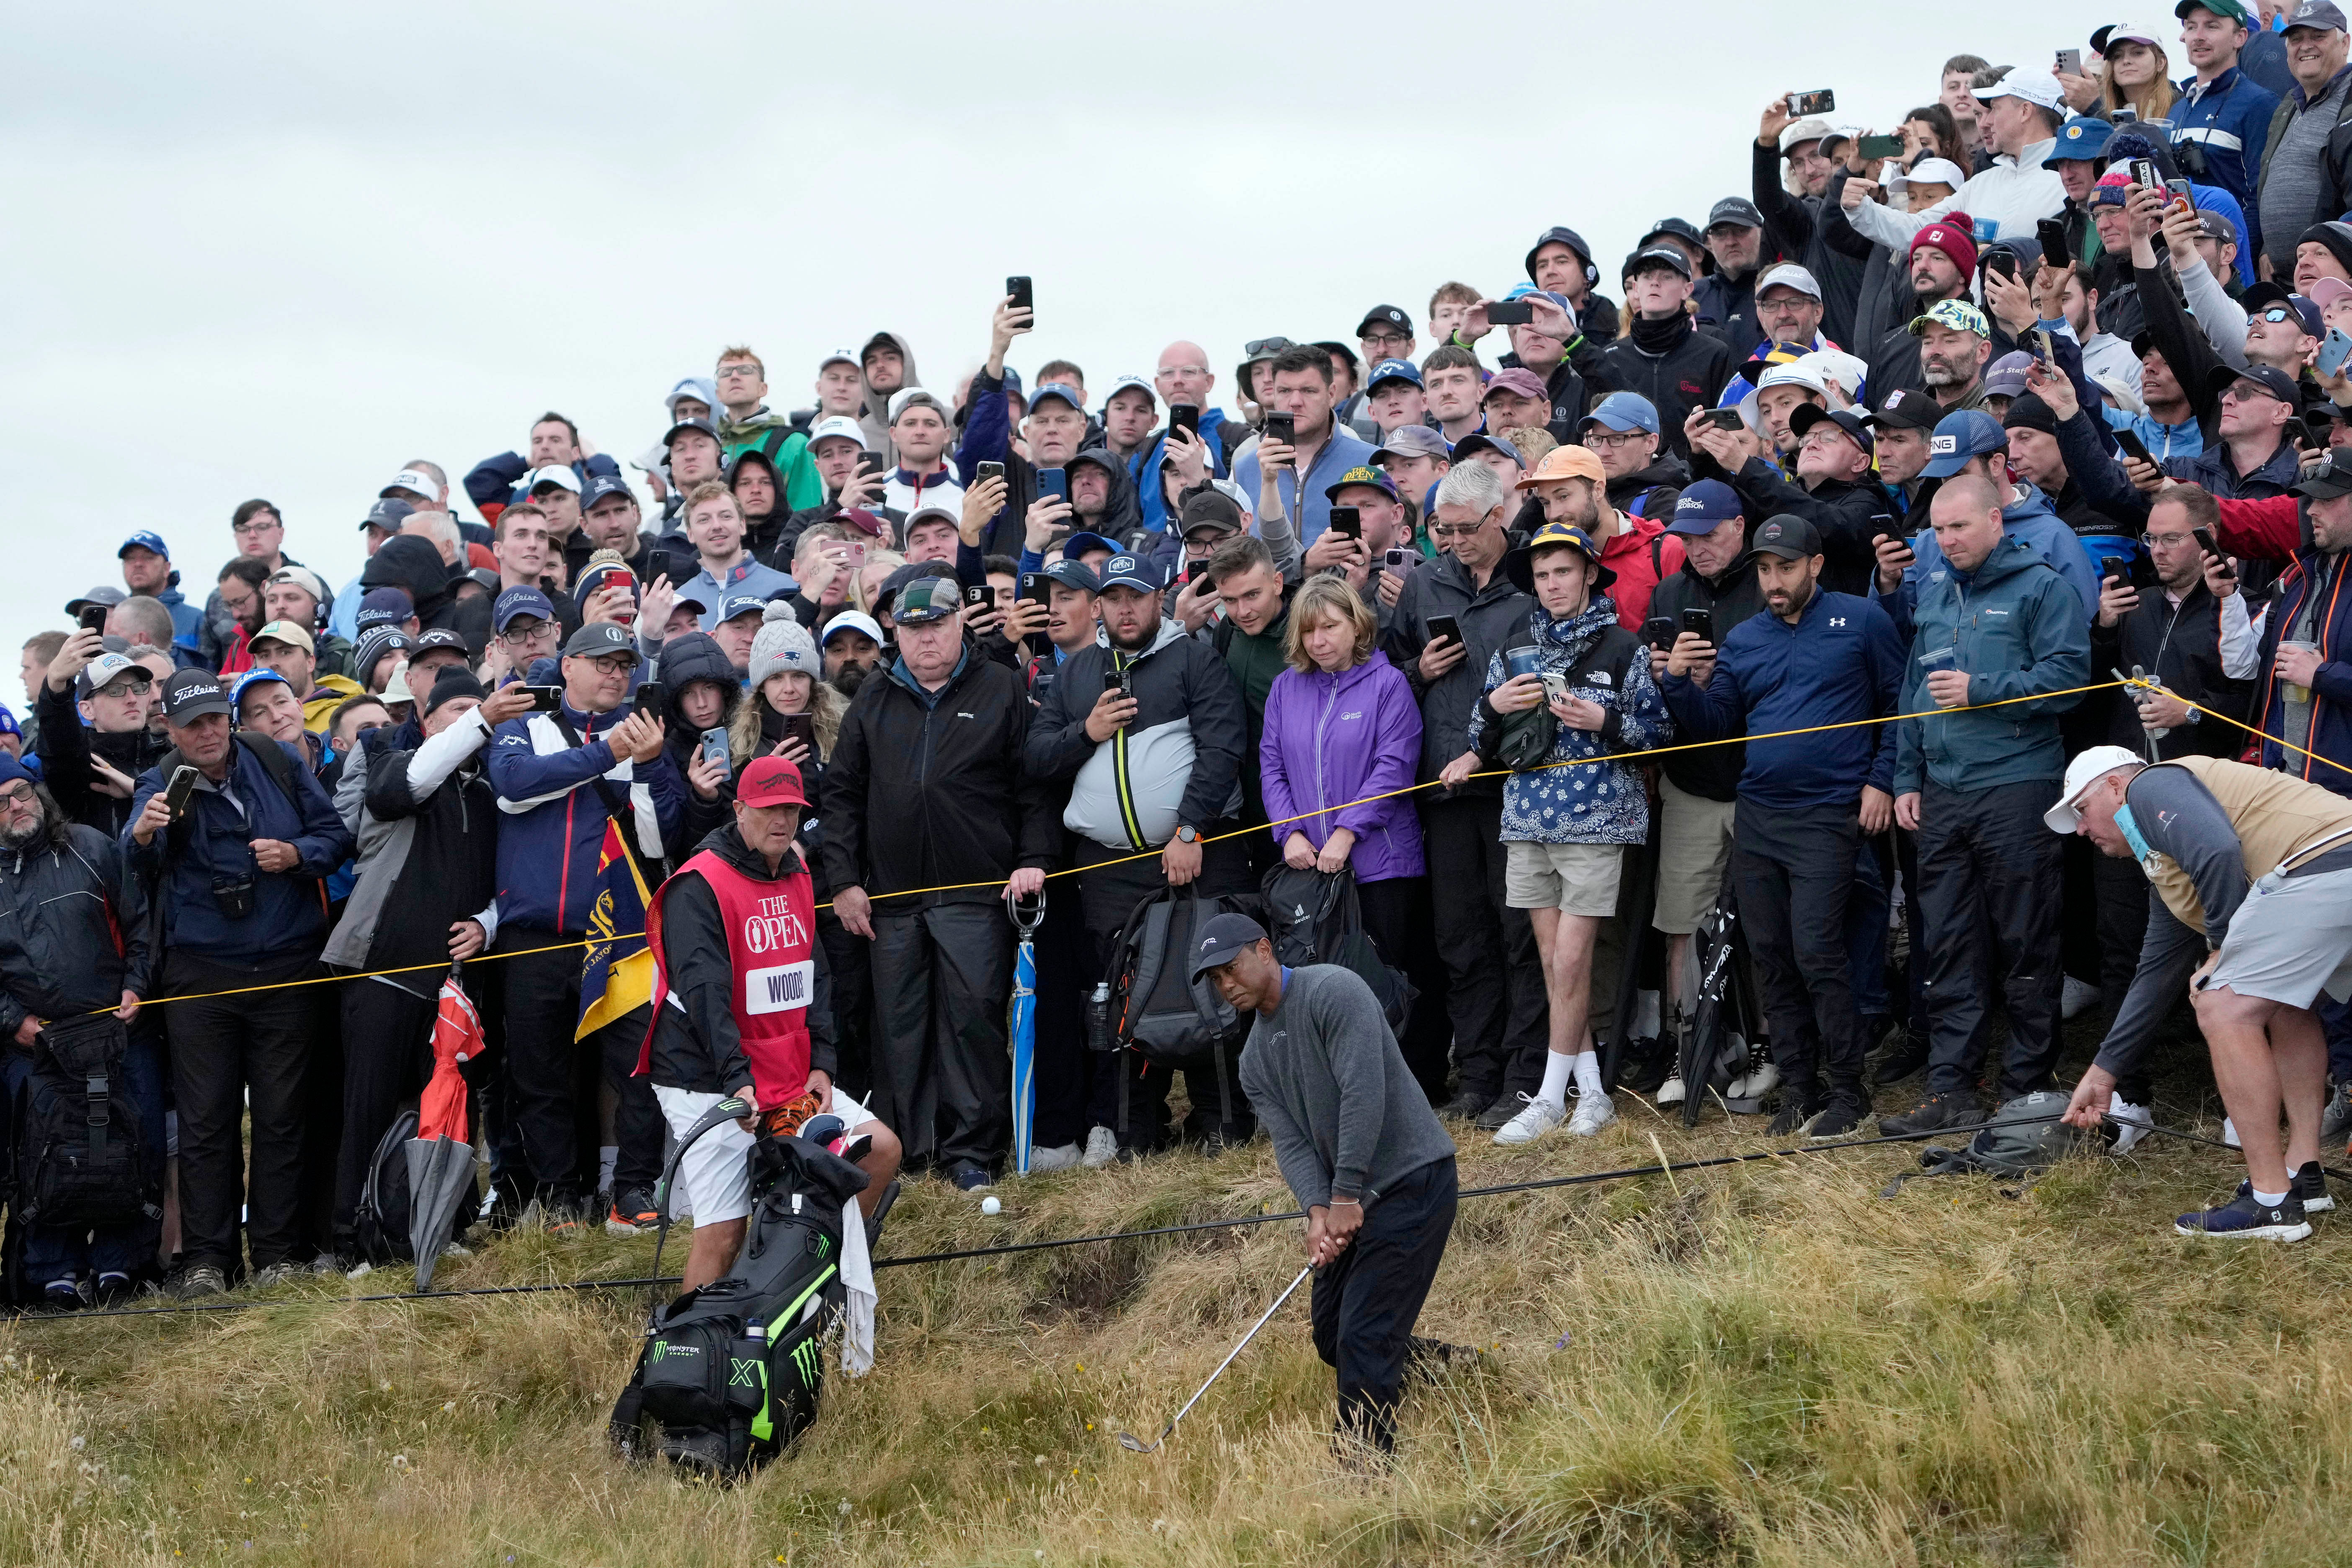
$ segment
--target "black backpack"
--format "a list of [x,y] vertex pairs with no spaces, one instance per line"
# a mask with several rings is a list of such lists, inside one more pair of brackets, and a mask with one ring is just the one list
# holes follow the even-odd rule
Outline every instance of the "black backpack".
[[1364,980],[1380,1004],[1392,1033],[1401,1035],[1419,993],[1403,973],[1391,966],[1363,926],[1356,880],[1350,867],[1328,873],[1279,864],[1268,871],[1260,890],[1276,959],[1292,968],[1318,963],[1345,967]]
[[354,1213],[354,1240],[360,1256],[371,1264],[410,1259],[415,1256],[411,1237],[411,1195],[405,1144],[416,1137],[419,1122],[417,1103],[412,1100],[405,1104],[379,1141],[372,1155],[362,1190]]
[[[1108,994],[1106,1026],[1093,1037],[1099,1049],[1137,1051],[1150,1062],[1179,1067],[1206,1055],[1213,1059],[1223,1107],[1234,1103],[1227,1058],[1245,1037],[1251,1022],[1224,1001],[1208,977],[1191,978],[1189,959],[1197,947],[1199,928],[1219,913],[1240,912],[1255,916],[1255,900],[1230,897],[1203,898],[1192,886],[1159,889],[1138,902],[1114,942],[1105,981]],[[1127,1126],[1131,1073],[1119,1072],[1119,1126]]]
[[614,1443],[626,1458],[659,1457],[715,1478],[732,1479],[775,1457],[815,1421],[823,1386],[823,1340],[847,1296],[839,1276],[843,1211],[868,1184],[866,1173],[820,1146],[793,1136],[764,1136],[749,1152],[754,1204],[742,1251],[726,1276],[677,1298],[656,1314],[630,1382],[617,1402],[609,1426]]
[[128,1025],[110,1014],[52,1022],[37,1035],[31,1075],[18,1103],[13,1219],[26,1226],[106,1226],[162,1216],[163,1191],[162,1163],[143,1145],[140,1133],[142,1105],[125,1092],[121,1068],[129,1045]]

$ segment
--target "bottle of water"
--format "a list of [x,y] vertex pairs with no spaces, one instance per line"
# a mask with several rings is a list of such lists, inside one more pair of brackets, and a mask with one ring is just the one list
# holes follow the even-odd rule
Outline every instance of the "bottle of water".
[[1106,1053],[1112,1049],[1110,1017],[1110,986],[1106,980],[1096,984],[1086,1006],[1085,1025],[1089,1048]]

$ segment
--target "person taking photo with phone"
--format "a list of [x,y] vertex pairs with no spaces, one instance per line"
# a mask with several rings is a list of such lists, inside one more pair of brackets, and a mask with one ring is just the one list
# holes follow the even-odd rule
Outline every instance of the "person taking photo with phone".
[[35,709],[38,725],[35,746],[44,781],[68,819],[115,837],[129,822],[135,781],[170,748],[169,739],[150,727],[157,695],[154,672],[131,656],[103,651],[103,635],[96,629],[81,629],[66,637],[42,679]]

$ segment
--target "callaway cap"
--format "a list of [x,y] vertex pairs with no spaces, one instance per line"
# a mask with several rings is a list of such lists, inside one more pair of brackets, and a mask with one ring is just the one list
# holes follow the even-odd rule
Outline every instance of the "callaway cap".
[[1949,414],[1936,426],[1930,439],[1930,459],[1921,477],[1942,479],[1958,473],[1971,458],[2007,449],[2007,437],[1990,415],[1980,410],[1962,410]]
[[805,786],[800,770],[790,760],[773,755],[762,755],[752,760],[745,767],[737,783],[735,796],[737,804],[755,808],[793,805],[806,806]]
[[142,531],[130,535],[118,549],[118,559],[123,557],[133,548],[145,549],[169,562],[170,557],[168,547],[159,534],[150,531]]
[[1424,385],[1421,370],[1409,360],[1392,358],[1381,361],[1374,365],[1366,384],[1367,391],[1375,390],[1386,382],[1403,381],[1416,387]]
[[1767,520],[1755,532],[1748,542],[1751,552],[1769,554],[1783,560],[1804,560],[1823,552],[1819,532],[1810,521],[1795,514],[1782,513]]
[[1196,980],[1210,970],[1223,966],[1244,950],[1268,939],[1265,930],[1245,914],[1229,912],[1216,915],[1202,925],[1189,978]]
[[1701,479],[1683,489],[1676,501],[1673,520],[1665,526],[1668,532],[1693,535],[1709,534],[1721,523],[1742,516],[1742,507],[1737,492],[1720,480]]
[[2043,814],[2043,821],[2052,831],[2063,835],[2074,834],[2081,821],[2080,799],[2093,784],[2116,769],[2144,763],[2141,754],[2123,746],[2109,744],[2089,747],[2075,755],[2066,768],[2060,800]]
[[633,665],[642,661],[635,642],[627,630],[613,623],[597,622],[583,625],[562,647],[562,657],[596,658],[621,654],[627,655]]
[[824,624],[820,640],[821,645],[827,643],[836,635],[844,631],[853,631],[862,634],[879,646],[887,641],[879,624],[865,613],[853,610],[845,610],[835,615]]
[[232,711],[228,695],[216,676],[200,668],[190,668],[176,670],[165,680],[162,706],[168,723],[175,727],[184,726],[206,714],[228,715]]

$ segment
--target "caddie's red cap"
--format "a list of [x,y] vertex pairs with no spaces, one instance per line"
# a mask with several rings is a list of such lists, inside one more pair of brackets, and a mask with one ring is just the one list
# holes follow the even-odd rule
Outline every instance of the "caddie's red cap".
[[805,806],[807,803],[801,773],[795,764],[784,758],[770,755],[755,759],[746,766],[740,779],[736,797],[739,803],[751,807],[769,807],[790,804]]

